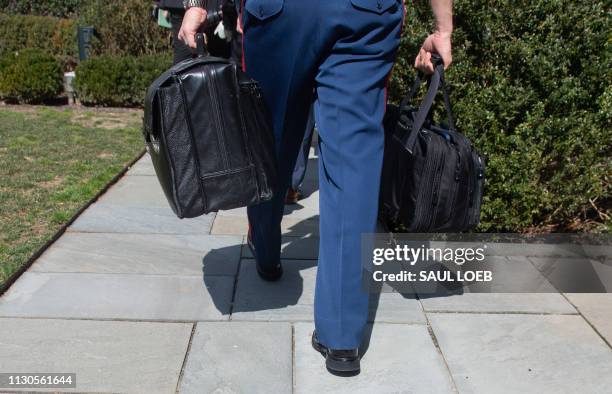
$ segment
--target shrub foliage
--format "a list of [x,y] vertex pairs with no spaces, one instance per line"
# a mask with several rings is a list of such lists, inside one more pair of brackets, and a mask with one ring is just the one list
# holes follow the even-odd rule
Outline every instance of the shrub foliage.
[[[492,2],[484,0],[455,1],[455,31],[453,35],[453,64],[446,72],[458,126],[487,157],[488,167],[481,231],[537,231],[610,230],[612,210],[612,48],[609,3],[602,1],[578,2],[570,0],[500,0]],[[409,8],[399,55],[392,82],[391,98],[397,101],[407,89],[415,75],[411,66],[422,42],[433,26],[428,1],[419,1]]]
[[93,42],[93,54],[101,55],[123,56],[127,55],[134,56],[153,54],[167,51],[171,44],[171,34],[169,30],[160,27],[151,18],[151,2],[136,0],[109,1],[105,0],[87,0],[79,12],[79,25],[93,25],[96,30],[96,36]]
[[13,52],[21,50],[25,48],[38,48],[54,56],[62,65],[66,69],[72,68],[76,63],[77,56],[76,25],[73,20],[44,16],[22,15],[12,15],[0,13],[0,53]]
[[62,74],[60,65],[54,57],[38,49],[24,49],[24,50],[10,53],[2,57],[0,64],[0,96],[7,99],[16,100],[23,103],[38,103],[48,99],[55,98],[62,90]]
[[10,13],[27,14],[62,17],[70,17],[74,16],[78,8],[84,1],[82,0],[48,0],[44,1],[36,0],[0,0],[0,7],[6,10]]
[[125,106],[130,107],[143,105],[146,91],[149,85],[164,71],[172,64],[171,56],[167,54],[160,54],[135,57],[130,56],[118,57],[105,56],[93,57],[82,62],[77,69],[74,84],[78,97],[83,104],[105,106]]

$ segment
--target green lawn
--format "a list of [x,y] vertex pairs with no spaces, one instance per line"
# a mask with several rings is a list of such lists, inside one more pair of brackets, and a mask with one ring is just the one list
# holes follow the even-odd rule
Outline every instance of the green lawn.
[[143,150],[140,130],[141,114],[137,111],[92,111],[76,109],[60,109],[40,107],[0,107],[0,287],[12,274],[90,199]]

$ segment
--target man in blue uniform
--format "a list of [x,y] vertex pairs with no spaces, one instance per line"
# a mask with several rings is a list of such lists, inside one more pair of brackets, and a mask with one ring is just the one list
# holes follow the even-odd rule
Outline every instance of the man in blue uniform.
[[[260,82],[265,99],[272,113],[281,182],[281,189],[271,201],[248,208],[248,215],[252,230],[249,239],[255,253],[258,272],[263,279],[276,280],[283,274],[280,259],[281,232],[280,227],[285,197],[303,137],[304,127],[311,104],[314,99],[315,118],[319,134],[320,244],[315,299],[315,332],[312,339],[314,348],[325,356],[327,369],[335,373],[359,373],[359,359],[358,351],[368,318],[368,294],[361,289],[361,273],[360,244],[361,234],[375,232],[384,138],[382,123],[386,104],[386,82],[391,70],[399,44],[404,13],[402,0],[245,0],[242,11],[244,59],[245,72]],[[452,0],[431,0],[437,24],[436,32],[427,38],[414,64],[424,71],[434,72],[430,54],[438,51],[447,67],[451,61],[450,35],[452,30]],[[194,47],[194,35],[206,18],[206,10],[197,4],[200,0],[187,0],[187,10],[179,37]]]

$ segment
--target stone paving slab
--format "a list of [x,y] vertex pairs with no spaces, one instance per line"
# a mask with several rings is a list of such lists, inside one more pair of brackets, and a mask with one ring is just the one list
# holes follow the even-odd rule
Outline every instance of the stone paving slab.
[[[316,271],[316,261],[310,260],[283,260],[284,276],[277,282],[272,283],[261,280],[257,275],[254,260],[243,259],[241,263],[231,320],[289,321],[313,321],[313,306]],[[418,301],[414,299],[407,299],[396,293],[382,293],[378,303],[371,302],[371,317],[375,317],[377,322],[415,323],[424,324],[425,320],[422,309]]]
[[337,377],[328,373],[325,368],[323,357],[312,349],[310,341],[313,328],[312,323],[295,323],[295,393],[362,393],[366,394],[377,393],[401,393],[436,394],[453,393],[453,385],[444,363],[429,334],[426,326],[418,325],[375,324],[373,327],[370,345],[361,362],[362,373],[353,377]]
[[574,314],[578,312],[560,294],[550,293],[527,294],[513,293],[464,293],[466,294],[443,297],[421,298],[421,302],[426,312],[482,312],[519,313],[564,314]]
[[601,261],[592,259],[582,258],[552,257],[530,257],[529,260],[533,262],[534,266],[544,273],[551,282],[559,284],[558,288],[562,291],[570,293],[599,293],[612,292],[612,261]]
[[[527,259],[523,257],[488,257],[487,261],[497,277],[503,277],[506,283],[510,283],[511,288],[505,289],[503,282],[500,286],[490,288],[491,293],[466,293],[457,295],[443,294],[434,294],[418,293],[425,311],[480,312],[499,312],[546,313],[577,313],[570,303],[554,289]],[[514,285],[521,286],[524,293],[518,292],[522,289]]]
[[539,257],[549,257],[553,256],[560,257],[595,257],[600,256],[604,250],[611,251],[610,247],[595,247],[572,244],[539,244],[529,243],[525,244],[511,243],[496,243],[488,245],[487,255],[500,256],[516,256]]
[[610,344],[612,344],[612,294],[610,293],[595,294],[579,293],[568,293],[564,295],[576,306],[579,311]]
[[147,153],[145,153],[142,158],[137,161],[128,171],[125,175],[134,176],[152,176],[156,175],[150,155]]
[[100,197],[99,202],[110,204],[125,206],[152,207],[160,207],[169,208],[169,204],[167,199],[162,190],[157,177],[147,176],[125,176],[118,181],[107,193]]
[[259,278],[256,271],[254,260],[243,259],[240,266],[234,303],[232,310],[232,320],[283,320],[287,321],[302,320],[312,320],[314,292],[314,283],[316,275],[316,261],[310,260],[283,260],[283,266],[284,274],[278,282],[267,282]]
[[[319,237],[296,237],[282,236],[281,253],[281,258],[288,259],[293,259],[318,260]],[[253,258],[253,254],[246,243],[242,250],[242,257],[247,258]]]
[[306,219],[310,218],[314,216],[318,216],[319,212],[319,191],[316,189],[309,192],[307,197],[299,200],[297,204],[285,205],[284,212],[284,217],[287,218]]
[[187,349],[192,327],[192,323],[165,323],[31,319],[0,318],[0,372],[37,373],[45,372],[76,373],[76,388],[62,391],[132,393],[174,393],[176,388],[183,360]]
[[[281,224],[281,230],[284,235],[297,237],[310,236],[318,236],[319,226],[318,215],[307,219],[285,218]],[[248,219],[245,217],[231,217],[218,215],[215,220],[210,233],[214,235],[220,234],[235,235],[246,235],[248,231]]]
[[206,234],[210,231],[214,218],[214,214],[205,215],[197,218],[189,219],[178,219],[169,207],[147,207],[125,206],[98,202],[91,206],[69,227],[67,231],[82,232],[128,233],[167,234]]
[[170,276],[148,275],[43,273],[26,272],[0,299],[0,316],[15,317],[43,317],[66,318],[163,320],[228,320],[233,287],[234,278],[225,276],[212,276],[203,278],[192,276]]
[[434,332],[460,393],[482,393],[486,394],[511,393],[557,394],[562,393],[608,393],[612,384],[612,351],[580,316],[510,315],[488,314],[434,314],[429,316]]
[[203,272],[207,275],[236,275],[243,241],[243,236],[177,235],[143,234],[85,233],[77,233],[69,232],[64,235],[39,258],[30,269],[31,272],[63,272],[185,275],[203,276]]
[[197,325],[181,381],[179,393],[248,393],[292,393],[292,328],[289,323],[219,322],[196,323]]

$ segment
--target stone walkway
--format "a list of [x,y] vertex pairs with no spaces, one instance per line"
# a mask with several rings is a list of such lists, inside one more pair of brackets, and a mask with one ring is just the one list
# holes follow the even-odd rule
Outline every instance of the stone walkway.
[[244,238],[247,226],[244,208],[184,221],[175,218],[161,192],[148,157],[141,159],[124,177],[82,215],[0,299],[0,372],[77,372],[77,392],[166,393],[455,393],[611,393],[612,385],[612,294],[474,294],[421,300],[406,298],[397,293],[381,294],[377,309],[372,311],[372,330],[369,348],[362,361],[362,374],[352,378],[337,378],[325,372],[322,357],[311,349],[314,278],[316,270],[318,212],[317,208],[316,157],[312,156],[304,188],[308,197],[297,206],[287,209],[283,227],[284,278],[276,284],[259,280]]

